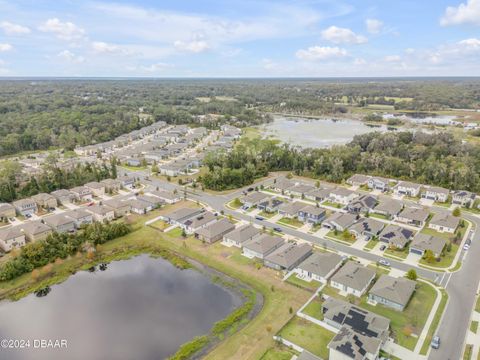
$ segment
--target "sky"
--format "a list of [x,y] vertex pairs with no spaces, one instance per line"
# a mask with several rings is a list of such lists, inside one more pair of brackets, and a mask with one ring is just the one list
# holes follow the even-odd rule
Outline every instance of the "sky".
[[370,0],[175,0],[83,1],[71,0],[20,0],[10,1],[0,0],[0,76],[129,77],[341,77],[404,76],[480,76],[480,0],[404,0],[400,1]]

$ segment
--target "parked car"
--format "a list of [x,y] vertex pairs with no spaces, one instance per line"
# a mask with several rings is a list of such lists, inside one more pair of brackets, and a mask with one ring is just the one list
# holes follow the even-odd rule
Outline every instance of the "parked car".
[[255,219],[261,221],[265,220],[264,219],[264,218],[260,216],[256,216]]
[[440,337],[438,336],[434,336],[431,342],[431,347],[434,349],[439,349],[440,345]]
[[386,249],[386,245],[381,245],[380,248],[381,251],[384,251]]
[[465,251],[468,251],[470,247],[470,245],[466,243],[465,243],[463,247],[464,252]]
[[247,189],[248,192],[252,192],[254,189],[255,188],[251,187]]
[[389,261],[388,261],[384,259],[380,259],[379,262],[379,264],[386,266],[388,266],[389,268],[390,264]]
[[279,227],[274,227],[273,230],[277,232],[281,232],[280,233],[284,231]]

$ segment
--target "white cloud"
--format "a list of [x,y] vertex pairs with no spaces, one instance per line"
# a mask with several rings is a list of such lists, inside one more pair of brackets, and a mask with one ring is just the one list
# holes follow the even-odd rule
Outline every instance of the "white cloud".
[[340,44],[344,43],[349,44],[359,44],[367,42],[369,40],[364,36],[355,34],[353,31],[347,28],[342,28],[335,26],[331,26],[321,32],[322,38],[336,44]]
[[480,50],[480,39],[474,38],[469,38],[471,39],[466,39],[458,42],[459,45],[464,47],[467,50]]
[[8,35],[19,35],[28,34],[31,32],[29,28],[24,26],[12,23],[5,21],[4,21],[0,23],[0,28]]
[[133,54],[133,52],[122,46],[117,45],[99,41],[95,41],[91,43],[91,46],[94,52],[100,54],[125,55],[129,55]]
[[171,66],[173,65],[161,62],[157,62],[150,65],[132,66],[128,66],[125,68],[129,71],[133,72],[137,72],[152,74],[157,73],[164,72],[169,69],[173,67]]
[[377,19],[367,19],[366,22],[367,31],[371,34],[377,34],[381,32],[383,28],[384,24],[383,22]]
[[85,62],[85,58],[77,55],[68,50],[64,50],[57,54],[58,57],[63,59],[69,62],[74,63],[81,63]]
[[467,0],[467,3],[462,3],[457,7],[447,7],[444,16],[440,20],[441,25],[445,26],[452,25],[466,24],[470,23],[471,24],[480,25],[480,0]]
[[13,49],[13,46],[11,44],[5,43],[0,43],[0,52],[4,52],[9,51]]
[[85,34],[85,30],[79,27],[71,22],[63,22],[56,18],[50,18],[46,22],[39,26],[39,30],[41,31],[55,34],[59,39],[70,41],[73,40],[77,40],[83,38]]
[[174,42],[174,46],[177,50],[186,52],[199,53],[206,51],[210,49],[210,47],[206,41],[202,40],[195,40],[187,42],[186,42],[178,40]]
[[302,60],[308,61],[325,60],[344,57],[348,54],[346,50],[342,48],[325,46],[326,47],[317,46],[313,46],[306,49],[301,49],[296,52],[296,57]]
[[360,66],[362,65],[366,65],[367,63],[365,59],[361,58],[355,58],[354,61],[354,65]]
[[397,62],[401,61],[401,57],[398,55],[389,55],[385,56],[384,60],[388,62]]

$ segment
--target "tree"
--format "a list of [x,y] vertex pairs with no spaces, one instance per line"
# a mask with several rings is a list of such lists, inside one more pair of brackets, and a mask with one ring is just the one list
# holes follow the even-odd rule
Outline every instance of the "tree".
[[431,250],[426,250],[424,254],[424,258],[428,263],[432,263],[435,262],[436,258],[434,254]]
[[461,211],[459,207],[457,207],[453,210],[452,215],[456,217],[460,217],[461,215]]
[[415,269],[411,269],[407,272],[406,276],[408,280],[409,279],[415,281],[417,280],[417,274]]

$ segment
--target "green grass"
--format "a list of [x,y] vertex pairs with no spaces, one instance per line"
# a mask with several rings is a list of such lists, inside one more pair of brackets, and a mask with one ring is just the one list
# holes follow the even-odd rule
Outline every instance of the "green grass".
[[369,216],[375,218],[386,220],[390,220],[389,219],[386,215],[374,213],[369,213]]
[[470,325],[470,331],[471,331],[476,334],[478,329],[478,323],[479,325],[478,321],[472,321]]
[[351,244],[355,243],[356,240],[355,237],[351,236],[349,238],[345,238],[343,235],[343,232],[339,231],[338,230],[336,235],[335,232],[335,230],[330,230],[325,236],[337,241],[339,241],[347,244]]
[[278,224],[280,224],[296,228],[298,228],[304,225],[302,222],[297,219],[293,218],[284,217],[277,221]]
[[466,344],[463,356],[463,360],[470,360],[472,356],[473,350],[473,345],[469,344]]
[[305,349],[313,354],[328,360],[329,354],[327,346],[330,341],[331,341],[335,334],[322,327],[311,322],[297,317],[292,318],[278,334],[278,335],[283,338]]
[[313,280],[309,282],[298,278],[295,273],[287,277],[286,281],[291,284],[308,290],[310,291],[314,291],[318,289],[321,285],[321,283],[315,280]]
[[427,266],[439,268],[445,268],[450,267],[452,263],[458,250],[459,250],[459,246],[456,244],[452,243],[452,248],[450,252],[444,250],[445,256],[441,256],[440,261],[436,261],[432,263],[427,262],[426,260],[422,258],[419,263]]
[[369,251],[373,249],[378,243],[378,240],[369,240],[365,246],[364,246],[363,250]]
[[384,251],[384,255],[388,257],[389,255],[395,257],[403,259],[406,259],[408,255],[408,248],[407,246],[403,249],[396,249],[388,248]]
[[259,216],[269,219],[276,215],[276,213],[272,212],[261,211],[258,215]]
[[264,353],[260,359],[261,360],[290,360],[294,354],[296,356],[296,352],[289,348],[283,345],[279,344],[278,344],[273,347],[269,349]]
[[181,237],[182,233],[182,229],[178,227],[176,227],[171,230],[167,232],[170,236],[175,237]]
[[369,264],[367,267],[375,271],[378,277],[383,274],[387,275],[390,273],[390,269],[381,265],[377,263],[378,264]]
[[339,209],[342,208],[342,205],[340,204],[328,201],[325,201],[320,204],[326,206],[327,206]]
[[429,329],[425,340],[422,346],[420,353],[422,355],[426,355],[430,346],[431,341],[436,331],[443,313],[447,304],[448,299],[448,295],[445,290],[441,289],[442,297],[441,301],[433,320]]
[[235,199],[234,199],[227,204],[227,206],[228,206],[234,209],[239,209],[242,205],[241,201],[237,198]]
[[317,319],[319,320],[323,320],[324,316],[323,317],[322,306],[323,302],[319,299],[321,298],[316,297],[304,308],[302,312],[307,315]]
[[480,312],[480,296],[478,297],[477,298],[475,306],[475,311]]

